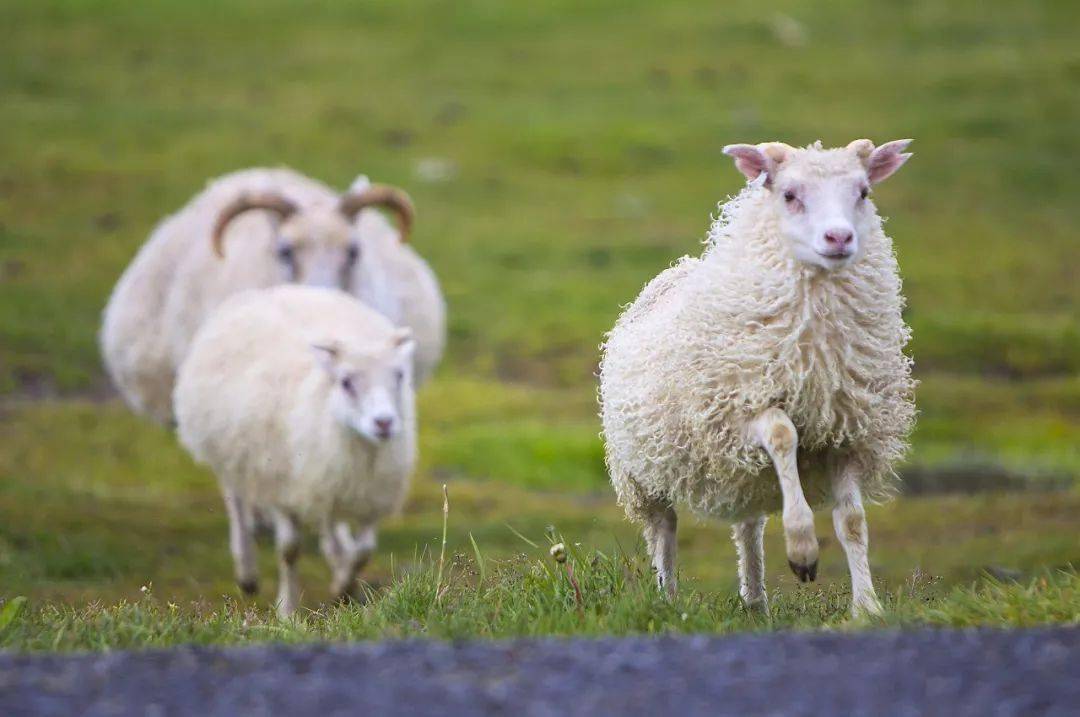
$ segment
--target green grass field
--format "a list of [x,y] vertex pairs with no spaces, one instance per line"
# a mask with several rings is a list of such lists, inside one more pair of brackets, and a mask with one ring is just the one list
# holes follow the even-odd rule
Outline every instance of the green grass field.
[[[768,628],[735,608],[734,555],[724,526],[685,519],[681,528],[684,603],[666,608],[643,589],[637,540],[606,489],[594,398],[598,345],[625,302],[675,257],[698,251],[716,202],[740,189],[741,178],[720,150],[728,142],[915,138],[913,162],[876,192],[904,272],[922,410],[910,467],[934,476],[948,468],[973,490],[989,470],[1003,470],[1029,489],[962,495],[913,496],[870,510],[872,561],[891,609],[884,623],[1013,624],[1080,620],[1075,571],[1080,549],[1080,283],[1076,278],[1080,137],[1080,60],[1073,37],[1080,10],[1067,2],[760,3],[372,2],[0,1],[0,416],[0,603],[25,595],[31,606],[0,631],[0,646],[40,648],[418,634],[442,636]],[[414,243],[438,272],[450,306],[450,348],[438,376],[421,394],[422,464],[406,514],[386,525],[369,577],[377,592],[370,606],[318,612],[287,627],[266,616],[272,565],[267,553],[262,598],[242,603],[231,583],[223,515],[212,476],[194,467],[168,433],[131,417],[106,389],[94,341],[101,310],[112,285],[156,221],[185,202],[210,176],[259,164],[289,165],[343,187],[359,172],[406,187],[420,208]],[[776,626],[844,625],[845,565],[822,515],[822,587],[806,590],[787,572],[775,521],[767,545]],[[580,570],[597,572],[581,617],[561,575],[545,572],[545,529],[550,525],[580,547]],[[458,566],[444,602],[431,609],[443,482],[452,496],[449,549]],[[308,606],[324,611],[326,573],[310,549],[303,569]],[[514,596],[496,620],[482,590]],[[470,534],[492,568],[482,581]],[[986,569],[1021,582],[988,582]]]

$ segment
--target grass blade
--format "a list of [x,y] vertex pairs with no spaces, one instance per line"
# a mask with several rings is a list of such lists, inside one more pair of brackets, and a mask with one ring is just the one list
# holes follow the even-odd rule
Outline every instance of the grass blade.
[[503,524],[516,536],[534,548],[538,549],[539,545],[526,537],[515,529],[508,522]]
[[476,561],[480,575],[480,586],[482,587],[486,579],[486,568],[485,563],[477,543],[472,533],[470,531],[468,534],[469,539],[474,551]]
[[15,625],[18,619],[25,610],[28,604],[27,598],[23,596],[18,596],[11,599],[0,611],[0,635],[2,635],[11,627]]

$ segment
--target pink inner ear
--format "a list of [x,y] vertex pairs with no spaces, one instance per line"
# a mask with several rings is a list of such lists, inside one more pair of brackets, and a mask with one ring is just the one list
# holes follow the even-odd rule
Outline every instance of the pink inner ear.
[[324,344],[313,344],[311,348],[317,363],[325,370],[333,375],[336,370],[336,363],[340,353],[339,347],[331,343]]
[[870,156],[867,169],[868,176],[870,183],[878,183],[889,177],[899,169],[912,155],[903,151],[912,140],[898,140],[878,147]]
[[767,158],[758,148],[751,145],[729,145],[723,149],[725,154],[734,158],[737,169],[745,175],[748,179],[753,180],[767,168]]

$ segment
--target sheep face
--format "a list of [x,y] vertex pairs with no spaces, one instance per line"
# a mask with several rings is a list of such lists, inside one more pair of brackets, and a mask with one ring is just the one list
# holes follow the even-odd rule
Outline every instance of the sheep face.
[[412,388],[412,360],[415,344],[408,329],[397,329],[390,343],[378,348],[367,347],[362,351],[351,350],[335,342],[320,343],[311,346],[317,361],[332,383],[328,399],[330,411],[336,421],[365,440],[376,445],[392,440],[405,430],[405,403]]
[[222,208],[213,225],[211,236],[213,250],[220,257],[224,257],[224,240],[227,227],[237,217],[254,209],[269,212],[276,236],[276,258],[282,272],[282,281],[351,291],[350,281],[361,253],[361,244],[352,226],[359,212],[368,207],[390,210],[398,217],[401,241],[406,241],[413,221],[414,209],[411,200],[402,190],[384,185],[367,185],[339,197],[336,206],[315,205],[304,208],[295,200],[275,191],[242,193]]
[[276,258],[282,272],[282,281],[350,291],[350,282],[361,255],[361,244],[346,218],[337,211],[310,209],[298,213],[282,222],[276,236]]
[[759,182],[769,191],[779,229],[796,260],[830,270],[841,268],[859,259],[862,254],[861,238],[872,230],[877,220],[876,210],[868,198],[871,186],[891,175],[912,155],[903,153],[910,139],[891,142],[877,148],[868,140],[857,140],[844,148],[824,149],[818,143],[801,150],[782,143],[767,143],[759,145],[730,145],[723,150],[735,159],[736,165],[752,182]]

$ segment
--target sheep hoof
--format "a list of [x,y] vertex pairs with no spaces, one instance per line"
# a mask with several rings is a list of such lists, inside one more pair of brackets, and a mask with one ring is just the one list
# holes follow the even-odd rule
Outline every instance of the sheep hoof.
[[816,580],[817,574],[818,560],[808,565],[799,565],[789,559],[789,565],[796,576],[799,578],[800,582],[811,582]]
[[676,597],[677,591],[677,585],[675,580],[671,578],[666,579],[662,574],[658,573],[657,576],[657,586],[658,590],[665,599],[672,600]]
[[750,613],[768,616],[769,612],[768,602],[766,597],[763,596],[758,598],[750,600],[743,599],[743,605],[745,610]]
[[362,589],[355,581],[346,588],[332,589],[335,602],[341,605],[363,605],[367,603],[367,595]]
[[242,593],[247,596],[254,596],[258,591],[258,583],[256,579],[251,579],[245,580],[238,581],[238,585]]
[[883,611],[880,603],[876,597],[864,597],[864,598],[853,600],[852,611],[853,618],[858,620],[882,615]]

